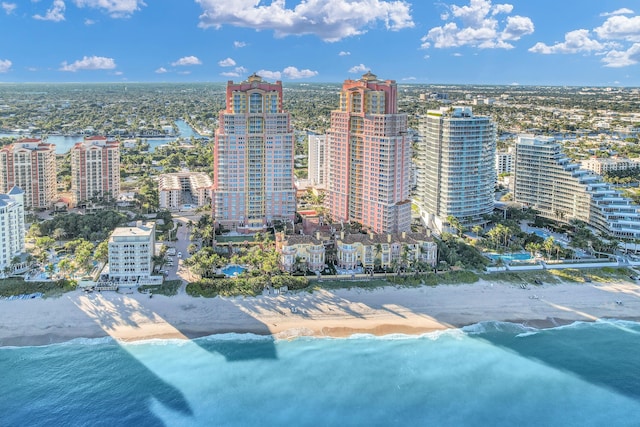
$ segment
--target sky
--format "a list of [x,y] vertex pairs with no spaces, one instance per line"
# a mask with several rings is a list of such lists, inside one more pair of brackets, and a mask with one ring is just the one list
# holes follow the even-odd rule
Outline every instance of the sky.
[[91,0],[0,0],[0,82],[211,82],[242,81],[255,71],[268,81],[299,82],[341,82],[371,71],[383,80],[391,79],[401,83],[601,86],[640,86],[640,0],[514,0],[502,3],[494,0]]

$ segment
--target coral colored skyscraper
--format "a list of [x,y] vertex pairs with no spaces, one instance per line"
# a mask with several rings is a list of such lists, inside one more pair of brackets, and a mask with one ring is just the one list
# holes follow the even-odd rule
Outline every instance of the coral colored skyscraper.
[[246,232],[262,230],[275,220],[294,221],[296,203],[294,181],[294,137],[290,121],[290,114],[282,109],[283,95],[282,82],[270,83],[263,81],[260,76],[254,74],[241,83],[228,82],[226,93],[226,109],[220,112],[218,128],[215,133],[214,156],[214,174],[212,200],[214,221],[228,229]]
[[410,230],[411,204],[409,197],[409,174],[411,158],[410,142],[407,138],[407,115],[398,113],[396,81],[391,80],[381,81],[369,71],[359,80],[345,80],[341,91],[339,109],[332,111],[331,116],[329,159],[329,210],[333,221],[355,221],[376,233],[391,233]]

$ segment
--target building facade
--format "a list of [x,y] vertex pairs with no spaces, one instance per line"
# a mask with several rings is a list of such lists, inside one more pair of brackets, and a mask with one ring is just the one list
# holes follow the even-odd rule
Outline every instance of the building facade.
[[0,275],[5,274],[5,268],[7,272],[12,271],[13,258],[25,252],[25,234],[24,211],[24,192],[17,187],[13,187],[7,194],[0,194]]
[[597,174],[602,175],[611,172],[640,168],[640,162],[629,159],[615,156],[617,157],[605,158],[599,158],[595,157],[581,162],[582,168],[593,171]]
[[495,159],[495,167],[497,175],[504,174],[509,174],[513,172],[513,166],[515,154],[510,147],[509,150],[496,152]]
[[119,142],[102,136],[85,137],[84,141],[76,143],[71,150],[71,189],[73,197],[73,203],[76,207],[93,199],[103,199],[108,196],[116,200],[120,193],[120,151]]
[[377,268],[387,269],[400,268],[404,262],[411,264],[416,261],[422,262],[433,267],[437,262],[437,246],[429,234],[419,233],[404,232],[391,234],[348,234],[342,233],[336,239],[336,265],[339,269],[354,270],[361,266],[365,271],[372,271]]
[[580,168],[579,164],[572,162],[562,151],[562,146],[552,138],[527,135],[521,135],[516,143],[514,200],[522,205],[536,209],[541,216],[558,221],[567,223],[573,220],[583,221],[599,231],[613,236],[618,239],[640,239],[640,206],[636,205],[592,171]]
[[320,272],[326,268],[326,249],[319,233],[315,235],[287,235],[281,232],[276,234],[276,249],[280,255],[280,265],[283,271],[292,272],[297,269],[306,270],[314,272]]
[[211,201],[211,194],[212,180],[206,173],[194,172],[181,172],[176,173],[160,175],[158,183],[159,197],[159,206],[163,209],[180,209],[186,204],[194,207],[207,206]]
[[328,182],[328,164],[328,146],[327,135],[309,135],[308,140],[308,176],[309,184],[314,187],[325,187]]
[[220,112],[218,128],[215,133],[214,152],[214,173],[212,191],[212,207],[215,222],[229,229],[243,231],[262,230],[276,220],[291,221],[295,219],[296,200],[294,182],[294,140],[290,114],[282,109],[283,95],[282,82],[270,83],[263,81],[261,77],[254,74],[248,80],[236,84],[228,82],[226,92],[226,109]]
[[329,213],[334,221],[356,221],[375,233],[395,233],[409,230],[411,218],[410,183],[411,145],[407,135],[407,115],[398,112],[397,101],[397,83],[392,80],[380,81],[370,71],[359,80],[345,80],[341,91],[339,108],[331,112],[331,126],[329,132],[329,172],[328,201]]
[[108,242],[108,251],[109,265],[108,272],[110,281],[123,284],[136,285],[147,280],[151,277],[153,269],[153,256],[155,253],[155,223],[146,223],[138,222],[136,226],[120,227],[116,228],[112,233]]
[[419,120],[419,131],[421,138],[417,162],[419,171],[417,188],[415,200],[419,207],[426,225],[437,232],[452,231],[447,219],[452,216],[466,226],[470,226],[484,222],[484,215],[491,214],[494,207],[494,195],[496,178],[495,165],[496,129],[490,117],[473,115],[471,107],[444,107],[438,110],[431,110]]
[[0,193],[6,193],[16,186],[24,191],[24,209],[34,208],[43,209],[49,208],[56,197],[57,184],[56,173],[56,162],[55,145],[43,142],[39,139],[22,139],[0,149]]

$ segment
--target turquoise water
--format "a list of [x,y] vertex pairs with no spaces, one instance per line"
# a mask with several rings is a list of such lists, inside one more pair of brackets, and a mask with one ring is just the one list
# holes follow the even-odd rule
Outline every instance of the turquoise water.
[[640,418],[640,323],[619,322],[580,323],[548,330],[536,330],[509,323],[490,323],[419,337],[393,336],[379,338],[360,336],[347,339],[298,339],[284,342],[251,335],[222,335],[187,341],[155,341],[120,345],[108,339],[80,340],[42,347],[0,348],[0,426],[451,426],[638,426]]
[[[75,143],[83,141],[84,136],[72,136],[50,135],[47,138],[47,142],[52,143],[56,145],[56,154],[66,154],[72,148]],[[175,123],[178,128],[179,136],[188,140],[191,136],[200,137],[184,120],[177,120]],[[152,151],[159,146],[177,140],[176,136],[169,138],[150,138],[146,139],[150,147],[150,151]],[[16,137],[21,135],[0,133],[0,137]],[[33,137],[40,137],[36,135]]]
[[505,261],[510,261],[517,260],[522,261],[531,259],[531,255],[528,253],[514,253],[510,254],[490,254],[488,255],[491,259],[496,260],[500,258],[504,260]]
[[226,275],[226,276],[231,277],[239,275],[247,269],[243,267],[238,265],[229,265],[221,269],[221,272]]

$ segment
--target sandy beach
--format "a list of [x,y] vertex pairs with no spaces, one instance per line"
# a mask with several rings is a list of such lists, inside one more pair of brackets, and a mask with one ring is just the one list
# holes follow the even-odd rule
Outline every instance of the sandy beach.
[[417,334],[489,321],[509,321],[537,327],[550,327],[578,321],[595,321],[599,319],[640,319],[640,286],[626,281],[607,283],[535,285],[522,290],[518,285],[481,281],[474,284],[444,285],[433,287],[404,288],[388,287],[372,290],[358,289],[293,293],[289,295],[227,298],[193,298],[186,295],[167,297],[156,295],[152,298],[138,293],[126,294],[111,292],[86,294],[77,290],[57,298],[24,300],[0,301],[0,346],[44,345],[79,338],[94,338],[110,336],[118,340],[127,341],[161,338],[185,339],[230,332],[269,335],[282,339],[304,336],[344,337],[359,333],[380,335],[395,334]]

